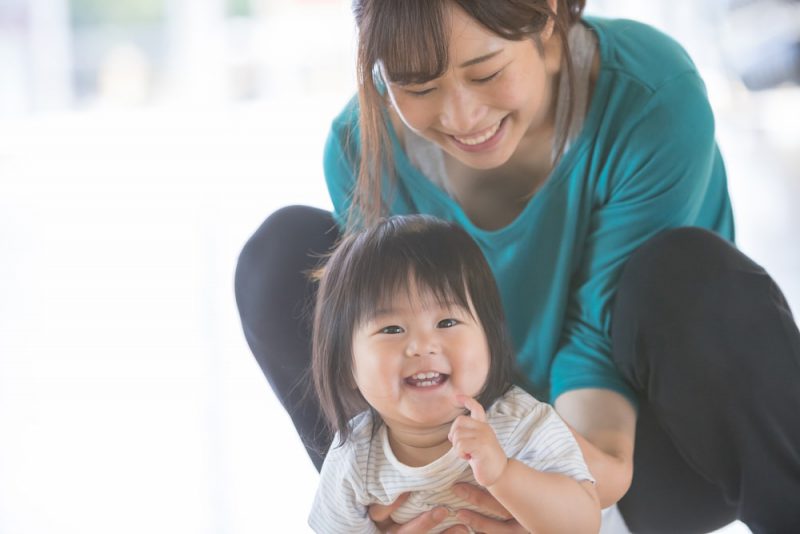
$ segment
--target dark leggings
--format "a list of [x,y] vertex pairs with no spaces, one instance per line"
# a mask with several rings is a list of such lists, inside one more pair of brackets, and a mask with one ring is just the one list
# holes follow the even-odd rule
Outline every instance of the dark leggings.
[[[686,228],[662,232],[636,251],[628,261],[618,287],[612,331],[613,356],[624,377],[640,395],[632,487],[618,506],[632,532],[709,532],[739,517],[755,532],[800,532],[800,334],[781,292],[766,272],[728,243],[706,230]],[[314,288],[305,275],[335,243],[338,234],[329,212],[295,205],[281,209],[268,218],[244,247],[236,271],[236,297],[247,341],[278,398],[289,413],[318,470],[332,437],[324,429],[308,374],[310,354],[310,308]]]

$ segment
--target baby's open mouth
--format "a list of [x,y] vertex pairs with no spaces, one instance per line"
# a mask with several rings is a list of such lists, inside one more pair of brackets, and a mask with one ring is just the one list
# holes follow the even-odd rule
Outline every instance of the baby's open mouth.
[[446,381],[449,376],[448,375],[433,371],[426,372],[420,372],[406,378],[405,382],[410,385],[416,387],[430,387],[438,385]]

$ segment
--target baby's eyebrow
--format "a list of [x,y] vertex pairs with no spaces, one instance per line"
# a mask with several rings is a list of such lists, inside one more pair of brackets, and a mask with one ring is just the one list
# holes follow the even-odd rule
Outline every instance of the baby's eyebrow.
[[395,310],[391,308],[382,308],[375,310],[369,314],[369,318],[374,319],[378,318],[392,314]]
[[386,317],[397,314],[398,310],[394,308],[377,308],[379,309],[372,310],[365,314],[364,317],[363,322],[366,323],[378,321]]

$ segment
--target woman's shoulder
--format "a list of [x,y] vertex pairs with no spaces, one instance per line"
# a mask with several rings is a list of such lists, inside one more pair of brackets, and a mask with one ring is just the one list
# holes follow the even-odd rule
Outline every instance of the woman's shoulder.
[[586,17],[585,22],[597,34],[601,58],[601,70],[620,75],[627,81],[637,83],[652,91],[656,90],[668,82],[686,73],[697,74],[697,69],[686,51],[675,39],[655,28],[642,22],[625,19],[607,19],[595,17]]
[[354,95],[348,100],[332,121],[332,132],[338,135],[342,135],[345,133],[351,134],[358,128],[359,114],[359,104],[357,95]]
[[[359,104],[357,95],[353,95],[333,119],[324,148],[324,160],[326,167],[326,178],[337,176],[343,172],[343,176],[347,178],[351,177],[351,172],[360,151]],[[347,162],[344,169],[339,167],[343,161]]]

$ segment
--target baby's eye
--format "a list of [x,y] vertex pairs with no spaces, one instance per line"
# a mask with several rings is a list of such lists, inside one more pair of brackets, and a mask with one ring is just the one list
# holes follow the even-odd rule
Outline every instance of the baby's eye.
[[380,333],[385,334],[399,334],[404,332],[403,328],[399,326],[395,325],[390,325],[392,326],[388,326],[381,328]]
[[437,324],[437,328],[449,328],[459,323],[456,319],[449,318],[441,320]]

